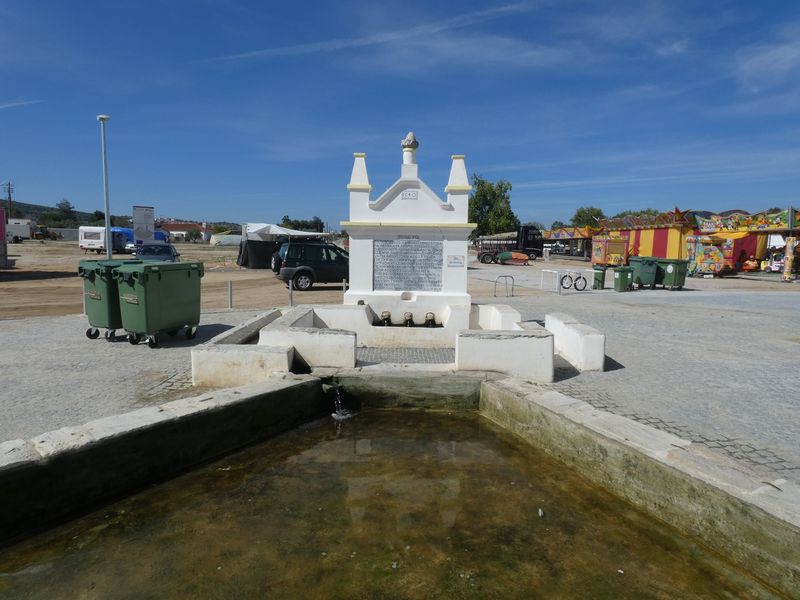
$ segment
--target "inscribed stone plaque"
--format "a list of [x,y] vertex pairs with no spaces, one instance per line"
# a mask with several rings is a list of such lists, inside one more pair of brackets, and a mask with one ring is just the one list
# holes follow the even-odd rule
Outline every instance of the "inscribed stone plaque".
[[462,255],[447,255],[447,266],[452,268],[453,267],[463,267],[465,264],[465,257]]
[[443,241],[425,241],[413,239],[397,239],[395,240],[373,240],[373,290],[381,290],[406,291],[410,290],[423,291],[442,291]]

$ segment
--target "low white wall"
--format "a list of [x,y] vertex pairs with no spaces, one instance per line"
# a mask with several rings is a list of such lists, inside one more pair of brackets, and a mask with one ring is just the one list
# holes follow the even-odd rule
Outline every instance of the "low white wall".
[[323,329],[294,327],[284,328],[277,325],[278,321],[261,330],[258,344],[266,346],[294,346],[295,356],[303,360],[311,367],[328,367],[351,368],[355,366],[356,360],[356,336],[354,332],[335,329]]
[[455,355],[456,367],[457,371],[468,370],[484,370],[504,372],[516,377],[543,383],[553,382],[553,335],[539,326],[526,330],[471,331],[467,330],[459,332],[456,342]]
[[192,383],[196,386],[230,387],[265,381],[270,375],[289,372],[295,352],[291,346],[268,346],[219,344],[205,345],[191,350]]
[[573,317],[564,313],[555,313],[545,315],[545,327],[553,334],[555,351],[575,366],[579,371],[603,371],[605,362],[605,335],[590,326],[580,323]]
[[487,305],[472,305],[470,322],[477,328],[484,330],[516,330],[520,329],[518,324],[521,320],[521,314],[516,310],[507,305],[501,304],[489,304]]

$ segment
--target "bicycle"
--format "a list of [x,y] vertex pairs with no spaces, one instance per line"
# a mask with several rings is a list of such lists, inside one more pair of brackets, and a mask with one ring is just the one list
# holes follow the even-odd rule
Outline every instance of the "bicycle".
[[587,280],[581,273],[567,273],[561,277],[560,283],[561,289],[569,289],[574,286],[576,291],[583,291],[587,285]]

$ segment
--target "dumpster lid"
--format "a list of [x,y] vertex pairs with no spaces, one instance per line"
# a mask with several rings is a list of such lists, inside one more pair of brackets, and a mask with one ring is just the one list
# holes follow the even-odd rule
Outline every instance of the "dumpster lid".
[[138,261],[137,265],[128,263],[121,265],[117,268],[117,271],[123,273],[138,272],[147,273],[154,272],[152,273],[175,271],[180,271],[199,270],[202,274],[203,270],[203,263],[198,261],[186,262],[177,262],[173,263],[161,261]]

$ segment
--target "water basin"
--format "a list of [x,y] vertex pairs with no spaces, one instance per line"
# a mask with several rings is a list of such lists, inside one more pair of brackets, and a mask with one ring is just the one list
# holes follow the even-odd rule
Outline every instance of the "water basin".
[[592,487],[557,463],[475,414],[367,410],[346,421],[320,420],[109,506],[79,520],[0,551],[0,598],[405,598],[668,598],[771,597],[770,592],[725,562],[601,490]]

